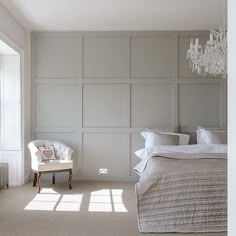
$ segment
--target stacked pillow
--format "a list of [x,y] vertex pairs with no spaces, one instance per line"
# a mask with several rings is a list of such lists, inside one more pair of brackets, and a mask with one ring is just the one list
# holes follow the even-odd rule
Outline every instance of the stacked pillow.
[[223,128],[207,128],[199,126],[196,132],[197,134],[197,144],[227,144],[227,130]]
[[144,132],[141,132],[141,134],[145,139],[145,147],[149,147],[159,145],[188,145],[189,143],[189,135],[177,133],[168,132],[156,131],[148,130]]
[[[167,132],[159,130],[148,129],[140,134],[145,138],[145,147],[150,147],[158,145],[169,145],[173,146],[180,145],[188,145],[189,143],[190,135],[178,133],[171,132]],[[196,132],[197,134],[197,144],[227,144],[227,130],[223,128],[207,128],[200,126],[198,126],[198,128]]]

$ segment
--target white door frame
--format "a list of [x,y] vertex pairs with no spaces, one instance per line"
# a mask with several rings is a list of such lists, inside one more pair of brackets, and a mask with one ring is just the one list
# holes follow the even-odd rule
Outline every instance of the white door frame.
[[25,137],[25,124],[24,120],[25,116],[24,96],[25,80],[24,81],[25,75],[24,64],[24,50],[19,47],[14,43],[7,37],[2,33],[0,31],[0,40],[1,40],[18,53],[19,53],[20,57],[20,120],[21,118],[20,125],[20,133],[21,141],[20,139],[21,147],[21,178],[19,182],[22,184],[24,184],[24,171],[25,173],[24,166],[24,157],[26,152],[24,143]]

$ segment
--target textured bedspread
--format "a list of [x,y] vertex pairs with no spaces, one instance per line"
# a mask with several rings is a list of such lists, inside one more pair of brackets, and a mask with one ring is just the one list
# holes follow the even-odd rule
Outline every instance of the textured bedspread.
[[141,175],[140,180],[136,185],[138,220],[139,228],[140,232],[218,232],[227,230],[227,161],[224,156],[215,158],[210,153],[208,159],[206,154],[200,158],[184,156],[184,159],[180,158],[152,157],[148,158],[144,170]]

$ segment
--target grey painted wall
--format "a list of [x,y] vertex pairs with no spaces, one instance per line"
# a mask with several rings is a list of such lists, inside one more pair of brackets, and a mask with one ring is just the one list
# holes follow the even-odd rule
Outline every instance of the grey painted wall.
[[[48,138],[60,140],[68,144],[75,150],[74,161],[74,178],[90,180],[134,180],[138,178],[132,170],[133,166],[139,161],[132,152],[144,146],[144,141],[138,133],[146,128],[165,128],[179,125],[181,132],[194,133],[197,125],[216,126],[226,126],[226,80],[208,77],[203,79],[191,72],[188,61],[185,56],[191,37],[199,37],[202,44],[208,37],[208,32],[56,32],[33,32],[32,37],[32,64],[33,68],[32,77],[32,139],[44,139]],[[108,168],[108,173],[104,175],[99,174],[99,168]]]

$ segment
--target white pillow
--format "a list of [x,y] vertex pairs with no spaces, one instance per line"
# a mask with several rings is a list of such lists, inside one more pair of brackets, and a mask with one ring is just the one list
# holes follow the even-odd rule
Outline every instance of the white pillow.
[[[177,133],[156,132],[141,132],[141,134],[145,139],[145,147],[147,147],[159,145],[188,145],[189,143],[189,135]],[[172,136],[177,136],[179,137],[178,142],[172,138],[170,137]],[[166,135],[161,139],[161,136],[159,135]]]
[[210,130],[201,128],[196,131],[197,133],[197,143],[200,144],[227,144],[227,131],[223,130]]
[[52,146],[48,147],[39,147],[39,149],[42,154],[42,160],[55,160],[56,158],[55,156],[54,147]]

